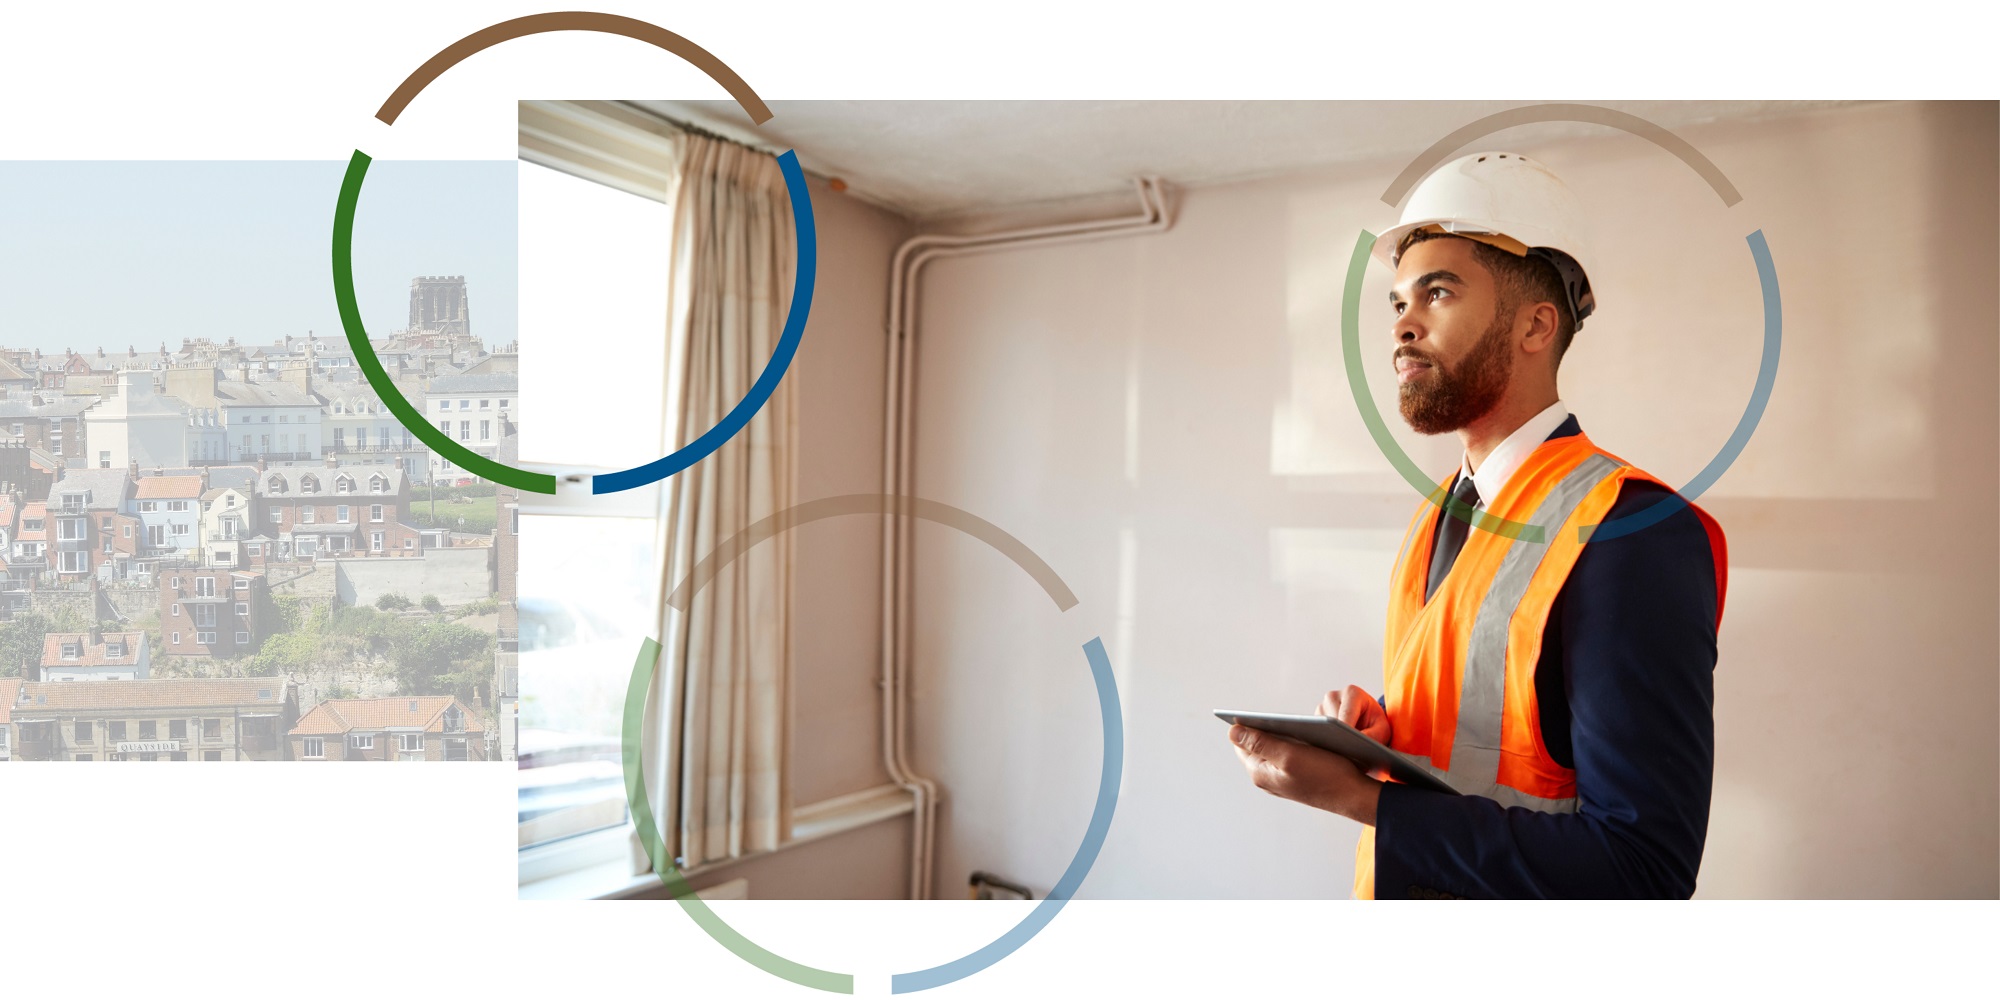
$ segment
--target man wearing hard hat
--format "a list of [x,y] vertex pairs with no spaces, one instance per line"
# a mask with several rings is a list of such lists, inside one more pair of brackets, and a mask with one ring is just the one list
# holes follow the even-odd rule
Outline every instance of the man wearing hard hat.
[[1354,892],[1358,898],[1690,896],[1694,888],[1708,820],[1713,764],[1712,678],[1728,571],[1723,532],[1712,518],[1659,480],[1592,443],[1557,397],[1557,365],[1593,306],[1579,202],[1544,165],[1515,153],[1485,152],[1447,162],[1417,186],[1398,224],[1373,243],[1373,257],[1393,268],[1394,360],[1402,417],[1420,434],[1456,432],[1465,447],[1460,466],[1416,512],[1393,570],[1385,644],[1385,695],[1378,700],[1356,685],[1327,695],[1318,708],[1416,760],[1459,792],[1453,795],[1370,777],[1338,754],[1237,725],[1229,733],[1253,781],[1264,790],[1360,821]]

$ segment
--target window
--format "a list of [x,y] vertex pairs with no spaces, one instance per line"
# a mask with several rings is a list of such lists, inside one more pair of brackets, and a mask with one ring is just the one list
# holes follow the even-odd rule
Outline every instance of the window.
[[139,740],[153,740],[157,738],[157,723],[153,720],[141,720],[137,726]]
[[161,547],[165,546],[166,531],[164,525],[155,524],[147,526],[147,545]]
[[106,515],[101,518],[100,526],[101,530],[110,530],[113,526],[113,520],[111,516]]
[[65,518],[58,521],[58,540],[71,541],[85,539],[87,532],[87,526],[82,520]]
[[336,508],[336,519],[337,523],[348,523],[350,519],[350,508],[346,505],[338,505]]
[[[217,606],[213,604],[196,604],[192,609],[192,615],[194,626],[198,629],[213,629],[217,623]],[[213,638],[206,640],[197,639],[197,641],[213,642]]]
[[287,492],[288,486],[283,477],[278,475],[273,475],[268,482],[267,487],[267,492],[273,494],[282,494]]
[[375,531],[371,533],[370,545],[371,551],[379,552],[384,550],[384,532],[380,531]]
[[382,493],[387,491],[387,481],[385,477],[378,475],[370,477],[370,492],[375,493]]
[[337,427],[334,430],[334,444],[336,448],[344,448],[345,444],[345,428]]
[[189,508],[189,501],[185,500],[172,500],[168,501],[167,510],[171,512],[186,512]]
[[[642,231],[672,232],[671,207],[524,161],[518,166],[519,314],[522,348],[547,359],[520,372],[520,393],[536,397],[536,420],[518,423],[521,465],[550,464],[614,471],[648,463],[670,450],[661,434],[602,434],[603,400],[618,399],[618,417],[632,426],[664,428],[677,408],[678,362],[665,337],[622,344],[607,331],[667,328],[666,277],[671,271],[666,241],[640,237]],[[563,506],[526,496],[506,523],[519,539],[519,601],[543,600],[556,607],[603,607],[606,619],[630,630],[657,618],[655,597],[666,566],[655,528],[659,494],[656,489],[592,497],[609,505]],[[522,687],[539,695],[519,703],[519,727],[572,733],[577,743],[620,740],[622,690],[630,678],[630,665],[578,661],[568,639],[569,623],[523,621],[519,629],[519,668]],[[624,823],[622,789],[598,790],[581,771],[570,784],[563,772],[522,761],[521,781],[569,797],[563,805],[531,818],[546,839],[521,842],[525,860],[541,842],[592,831]],[[557,288],[589,287],[608,279],[630,294],[584,297],[554,294]],[[586,360],[617,344],[619,364],[595,371]],[[538,344],[536,331],[565,330],[554,344]],[[514,420],[511,400],[500,396],[495,411]],[[637,645],[637,631],[605,639]],[[602,705],[594,713],[562,708]]]
[[460,433],[459,435],[461,440],[470,440],[470,426],[471,422],[468,420],[463,420],[459,422]]
[[88,557],[89,553],[80,551],[59,552],[59,562],[58,571],[64,573],[80,573],[89,571]]
[[169,720],[168,727],[168,733],[169,739],[178,740],[183,740],[187,738],[187,721],[182,719]]
[[64,659],[78,659],[81,655],[81,643],[65,641],[61,647],[61,657]]
[[340,475],[335,482],[335,492],[341,494],[350,494],[354,492],[354,482],[352,478],[345,475]]
[[272,524],[282,524],[282,509],[273,507],[269,512],[269,519]]
[[504,409],[509,408],[510,400],[506,398],[502,398],[499,402],[499,407]]
[[370,507],[370,522],[382,522],[384,519],[384,505],[377,504]]
[[350,735],[349,742],[350,748],[357,750],[372,750],[374,746],[374,734],[355,733]]
[[203,761],[214,762],[218,762],[222,760],[221,751],[217,750],[208,750],[203,752]]
[[168,761],[186,761],[189,759],[186,751],[174,751],[169,753]]
[[201,720],[202,726],[202,738],[206,741],[221,740],[221,720],[217,718],[205,718]]
[[479,421],[480,431],[480,440],[484,441],[489,440],[491,436],[490,432],[491,422],[486,420]]
[[148,513],[157,512],[159,508],[159,502],[151,500],[143,500],[138,502],[138,510],[142,513]]
[[399,739],[399,749],[403,752],[419,752],[423,750],[424,742],[424,733],[402,733]]
[[106,639],[106,657],[121,658],[129,654],[126,642],[122,639]]
[[196,588],[196,597],[214,597],[216,590],[214,577],[205,576],[196,578],[195,582]]
[[247,602],[239,602],[235,604],[235,614],[238,616],[247,616],[249,613],[249,606]]
[[100,451],[100,463],[99,468],[111,468],[111,453],[108,451]]
[[316,521],[316,508],[309,506],[300,506],[299,511],[301,524],[314,524]]
[[195,642],[199,645],[213,645],[216,641],[216,633],[212,631],[197,631],[195,634]]
[[80,762],[93,761],[93,754],[89,753],[79,753],[74,755],[74,760]]
[[107,742],[124,742],[127,738],[127,724],[121,720],[115,720],[106,723],[106,734]]
[[75,721],[73,737],[74,742],[81,744],[94,742],[93,724],[91,720],[80,720]]
[[458,400],[458,410],[467,410],[470,406],[470,401],[465,399]]
[[250,587],[250,583],[249,579],[240,577],[233,580],[232,589],[239,591],[247,591]]
[[300,482],[300,493],[315,494],[319,493],[321,489],[320,482],[317,476],[308,474],[301,477]]
[[235,642],[239,645],[243,645],[248,644],[251,640],[250,633],[246,631],[239,631],[235,633]]
[[182,642],[181,634],[179,631],[171,632],[171,644],[178,645]]
[[122,526],[122,537],[129,539],[133,537],[133,525],[127,524]]
[[464,761],[468,759],[467,752],[467,740],[463,738],[448,738],[443,741],[443,761]]
[[181,604],[177,603],[174,603],[171,608],[171,617],[177,617],[181,616]]
[[302,742],[302,756],[306,758],[324,758],[324,741],[322,737],[303,737]]
[[447,435],[450,433],[450,420],[441,420],[439,424],[440,431]]

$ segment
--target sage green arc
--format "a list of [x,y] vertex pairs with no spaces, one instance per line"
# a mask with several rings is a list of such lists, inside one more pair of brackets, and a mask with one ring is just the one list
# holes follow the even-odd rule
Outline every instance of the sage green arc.
[[643,717],[660,653],[658,641],[648,637],[642,643],[628,687],[622,724],[623,766],[626,797],[632,808],[634,825],[661,882],[701,929],[735,955],[763,971],[796,984],[829,992],[853,994],[853,975],[812,968],[779,956],[752,942],[716,915],[696,893],[674,866],[653,817],[645,787],[641,758]]
[[1446,513],[1482,530],[1504,537],[1539,544],[1545,541],[1545,531],[1542,527],[1475,510],[1448,493],[1445,484],[1433,481],[1406,453],[1390,433],[1381,414],[1370,396],[1364,372],[1358,336],[1360,296],[1359,292],[1376,235],[1362,230],[1347,271],[1341,315],[1341,331],[1344,363],[1351,390],[1365,425],[1379,448],[1410,484],[1432,504],[1440,506]]
[[428,419],[406,400],[387,374],[368,339],[355,298],[352,274],[352,237],[354,216],[360,192],[371,158],[358,149],[353,154],[339,193],[332,235],[332,269],[338,309],[350,348],[368,383],[397,419],[419,439],[439,454],[480,477],[523,490],[545,494],[557,493],[554,475],[528,472],[485,457],[463,446],[429,423]]

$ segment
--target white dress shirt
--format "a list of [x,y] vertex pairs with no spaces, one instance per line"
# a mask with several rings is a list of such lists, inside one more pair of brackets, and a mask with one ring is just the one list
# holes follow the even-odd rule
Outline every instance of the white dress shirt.
[[1469,452],[1462,455],[1460,475],[1471,477],[1480,497],[1476,510],[1485,511],[1491,500],[1497,497],[1513,474],[1538,445],[1543,443],[1569,415],[1563,403],[1558,400],[1522,424],[1488,454],[1476,472],[1469,465]]

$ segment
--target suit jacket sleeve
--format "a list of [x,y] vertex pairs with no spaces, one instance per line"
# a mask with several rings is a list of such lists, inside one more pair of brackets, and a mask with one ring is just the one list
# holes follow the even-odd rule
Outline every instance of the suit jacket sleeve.
[[[1713,766],[1713,670],[1716,659],[1716,592],[1713,559],[1705,533],[1695,513],[1684,506],[1663,520],[1635,533],[1585,546],[1551,611],[1559,626],[1579,802],[1574,814],[1545,814],[1475,796],[1452,796],[1393,783],[1384,785],[1377,809],[1375,885],[1378,897],[1445,894],[1474,897],[1689,897],[1694,888],[1708,820]],[[1614,517],[1649,507],[1668,493],[1655,483],[1629,480],[1611,510]]]

